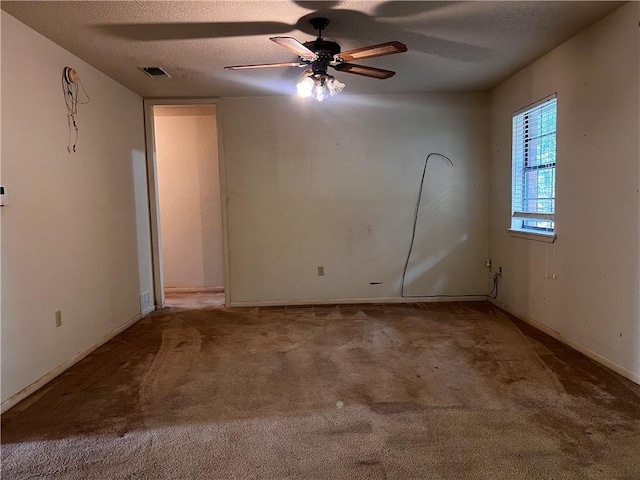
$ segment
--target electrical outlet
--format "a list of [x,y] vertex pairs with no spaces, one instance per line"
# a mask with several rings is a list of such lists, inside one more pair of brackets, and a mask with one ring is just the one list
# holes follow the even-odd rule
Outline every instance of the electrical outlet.
[[55,326],[57,327],[61,327],[62,325],[62,320],[61,311],[56,311],[55,314]]
[[144,312],[151,307],[151,301],[150,292],[146,291],[139,295],[140,301],[140,306],[141,312]]
[[324,270],[324,266],[318,266],[317,269],[317,275],[320,276],[324,276],[325,274]]

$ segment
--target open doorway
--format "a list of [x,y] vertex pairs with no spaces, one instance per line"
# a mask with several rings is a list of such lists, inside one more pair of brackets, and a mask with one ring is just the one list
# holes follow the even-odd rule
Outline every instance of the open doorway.
[[161,101],[149,100],[144,102],[147,124],[147,140],[149,167],[150,201],[152,224],[155,302],[158,308],[169,307],[195,308],[223,306],[227,303],[224,219],[222,196],[223,177],[219,155],[218,126],[215,103],[203,101]]

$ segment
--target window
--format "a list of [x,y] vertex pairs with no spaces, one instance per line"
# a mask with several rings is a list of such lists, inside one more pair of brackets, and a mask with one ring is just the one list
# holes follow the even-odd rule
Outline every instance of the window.
[[550,235],[554,234],[556,159],[556,130],[557,102],[556,93],[513,115],[512,180],[512,213],[511,230]]

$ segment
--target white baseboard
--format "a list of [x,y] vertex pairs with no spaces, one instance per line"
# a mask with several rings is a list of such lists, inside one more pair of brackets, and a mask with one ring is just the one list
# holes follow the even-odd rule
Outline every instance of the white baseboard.
[[133,325],[149,313],[155,310],[155,306],[151,306],[142,313],[134,317],[103,337],[93,344],[84,350],[78,353],[69,359],[14,395],[0,404],[0,413],[4,414],[8,410],[41,388],[49,382],[83,359],[91,353],[120,333]]
[[224,286],[218,286],[214,287],[165,287],[165,293],[224,293],[225,289]]
[[477,301],[484,301],[487,297],[483,295],[477,296],[464,296],[450,297],[442,296],[420,297],[396,297],[374,298],[338,299],[302,300],[278,301],[232,301],[229,307],[259,307],[282,306],[303,306],[326,305],[334,305],[338,304],[342,305],[351,304],[387,304],[440,302]]
[[635,383],[640,384],[640,375],[620,365],[565,336],[561,333],[537,321],[526,315],[520,313],[503,303],[492,298],[488,298],[489,302],[501,309],[509,313],[528,324],[554,338],[594,360]]

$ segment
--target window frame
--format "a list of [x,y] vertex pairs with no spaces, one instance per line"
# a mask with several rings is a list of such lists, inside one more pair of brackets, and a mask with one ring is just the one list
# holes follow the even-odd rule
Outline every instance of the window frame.
[[[555,211],[555,191],[557,167],[557,145],[554,141],[553,162],[535,164],[534,160],[543,161],[539,156],[532,155],[531,150],[534,142],[551,135],[557,140],[557,93],[553,93],[513,113],[512,117],[511,194],[511,213],[509,233],[515,237],[524,238],[549,242],[554,242],[556,238]],[[552,207],[551,212],[533,211],[525,208],[527,186],[529,173],[551,170],[553,178],[553,197],[545,198],[535,197],[536,201],[550,201]],[[538,116],[542,114],[541,109],[545,107],[549,102],[553,102],[555,111],[555,127],[552,132],[533,134],[529,131],[529,122],[533,122]],[[533,225],[526,225],[527,221],[551,221],[551,228]],[[515,207],[518,201],[522,202],[522,207],[517,209]],[[531,115],[535,113],[539,115]]]

